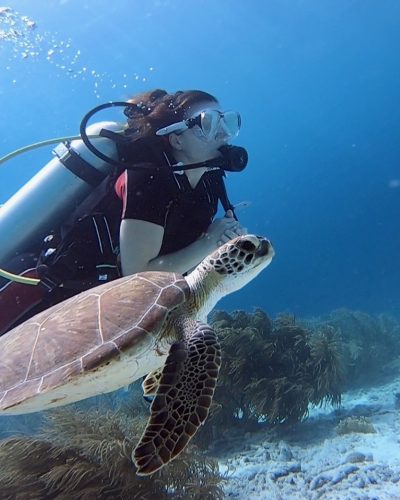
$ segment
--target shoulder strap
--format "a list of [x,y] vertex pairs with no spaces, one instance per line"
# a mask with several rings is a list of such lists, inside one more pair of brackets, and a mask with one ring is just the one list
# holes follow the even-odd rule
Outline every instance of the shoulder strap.
[[222,173],[220,178],[219,187],[219,191],[218,196],[222,206],[225,212],[229,211],[230,209],[233,213],[234,219],[238,221],[238,219],[235,213],[234,207],[230,201],[227,194],[226,186],[224,180],[225,176],[225,172],[221,171]]

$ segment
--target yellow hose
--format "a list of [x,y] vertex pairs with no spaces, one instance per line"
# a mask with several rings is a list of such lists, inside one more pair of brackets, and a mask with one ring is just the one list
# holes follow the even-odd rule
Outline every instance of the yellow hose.
[[[80,134],[75,136],[69,136],[50,139],[31,144],[18,149],[0,158],[0,165],[4,163],[14,157],[25,152],[44,146],[58,143],[68,141],[74,140],[81,139]],[[89,135],[88,138],[95,138],[99,137],[99,135]]]
[[33,285],[37,285],[40,283],[40,279],[31,278],[25,277],[11,273],[2,269],[0,269],[0,276],[8,280],[24,284]]
[[[4,163],[14,157],[25,152],[42,147],[43,146],[55,144],[68,141],[77,140],[81,139],[81,135],[76,135],[72,136],[69,136],[54,138],[42,141],[25,146],[18,149],[0,158],[0,165]],[[91,139],[102,137],[98,134],[91,134],[87,137]],[[124,128],[114,133],[118,133],[122,134],[124,132]]]

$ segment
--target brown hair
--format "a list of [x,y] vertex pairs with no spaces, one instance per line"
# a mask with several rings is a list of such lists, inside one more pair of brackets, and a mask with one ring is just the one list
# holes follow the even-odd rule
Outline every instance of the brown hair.
[[156,136],[156,130],[183,120],[189,116],[191,106],[206,101],[218,102],[214,96],[200,90],[178,91],[173,94],[168,94],[165,90],[157,89],[133,96],[128,102],[134,105],[126,108],[124,112],[127,117],[128,128],[125,133],[126,137],[130,139],[124,151],[122,160],[132,163],[147,161],[159,161],[163,152],[171,154],[171,150],[168,138]]

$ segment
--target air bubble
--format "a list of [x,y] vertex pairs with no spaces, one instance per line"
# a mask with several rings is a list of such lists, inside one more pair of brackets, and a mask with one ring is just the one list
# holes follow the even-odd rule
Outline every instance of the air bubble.
[[[114,72],[112,76],[107,73],[99,72],[95,69],[90,69],[77,61],[81,58],[81,50],[74,48],[73,41],[69,38],[60,40],[59,32],[40,31],[40,26],[31,18],[21,14],[9,7],[0,7],[0,43],[9,50],[8,60],[11,64],[6,67],[6,71],[19,70],[18,66],[14,68],[13,60],[18,64],[25,60],[33,59],[46,61],[51,64],[57,78],[64,77],[78,79],[88,85],[93,85],[97,96],[101,97],[102,91],[106,86],[108,91],[112,89],[127,89],[129,85],[128,80],[135,82],[147,82],[150,74],[154,71],[154,66],[149,66],[146,74],[139,75],[138,72],[128,73],[121,71],[119,75]],[[84,77],[88,72],[96,81]],[[12,80],[12,72],[9,78],[15,86],[17,79]]]

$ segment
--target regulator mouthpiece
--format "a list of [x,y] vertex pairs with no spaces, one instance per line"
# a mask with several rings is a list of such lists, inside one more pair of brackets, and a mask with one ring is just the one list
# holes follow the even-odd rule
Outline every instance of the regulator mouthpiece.
[[247,165],[248,161],[248,154],[245,148],[239,146],[227,145],[222,146],[218,149],[221,153],[224,161],[222,168],[226,171],[237,172],[244,170]]

